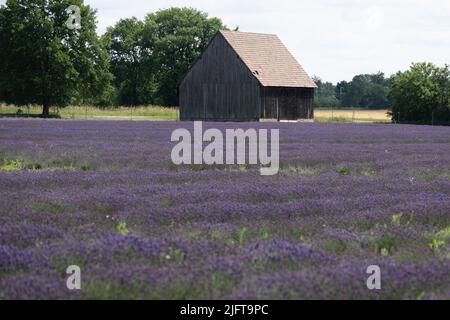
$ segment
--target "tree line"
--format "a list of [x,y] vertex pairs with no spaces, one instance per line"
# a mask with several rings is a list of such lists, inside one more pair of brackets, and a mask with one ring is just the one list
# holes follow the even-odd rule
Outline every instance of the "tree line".
[[[121,105],[130,106],[154,104],[168,106],[178,105],[177,92],[177,82],[190,65],[201,53],[215,34],[226,27],[219,18],[209,18],[206,13],[190,8],[170,8],[146,15],[142,21],[136,18],[122,19],[99,37],[96,32],[96,11],[81,0],[8,0],[0,8],[0,101],[17,105],[38,104],[43,105],[43,115],[48,117],[50,106],[64,107],[69,104],[108,106]],[[79,13],[79,23],[71,25],[72,21],[77,19]]]
[[393,84],[394,76],[386,78],[384,74],[380,72],[375,74],[363,74],[355,76],[350,82],[344,81],[338,82],[335,86],[332,82],[327,82],[316,76],[312,78],[316,83],[318,87],[316,91],[316,97],[315,101],[317,107],[328,108],[339,108],[343,107],[348,108],[371,109],[388,109],[391,105],[388,96],[390,90]]
[[[135,18],[122,19],[100,36],[96,32],[96,10],[85,4],[83,0],[8,0],[0,8],[0,101],[16,105],[39,104],[43,106],[43,116],[47,118],[51,106],[63,107],[70,104],[74,105],[117,106],[155,105],[178,106],[177,84],[182,75],[188,70],[189,66],[201,53],[218,30],[228,29],[219,18],[210,18],[208,14],[192,8],[170,8],[147,14],[142,20]],[[316,92],[316,106],[327,108],[347,107],[345,108],[392,109],[393,120],[401,122],[450,123],[450,74],[448,66],[438,67],[429,63],[418,63],[412,65],[410,70],[387,77],[382,73],[357,75],[350,82],[342,81],[335,85],[314,76],[318,88]]]
[[398,122],[450,124],[450,66],[439,67],[431,63],[413,63],[409,70],[386,77],[384,73],[380,72],[375,74],[363,74],[355,76],[350,82],[344,81],[338,82],[335,86],[332,82],[327,82],[316,76],[312,78],[318,86],[316,91],[315,106],[323,108],[347,108],[370,109],[389,109],[392,116],[393,121]]

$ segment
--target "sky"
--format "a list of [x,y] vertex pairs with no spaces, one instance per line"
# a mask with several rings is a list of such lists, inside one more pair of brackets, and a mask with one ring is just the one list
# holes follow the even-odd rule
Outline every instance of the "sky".
[[148,13],[173,6],[186,6],[200,9],[212,16],[221,18],[224,24],[231,28],[238,26],[241,31],[277,34],[308,73],[335,83],[342,80],[351,80],[355,74],[382,72],[389,75],[408,68],[412,62],[430,61],[440,66],[450,63],[450,0],[444,0],[296,0],[127,0],[84,0],[92,7],[97,9],[98,33],[102,34],[108,26],[112,25],[120,19],[135,16],[141,19]]

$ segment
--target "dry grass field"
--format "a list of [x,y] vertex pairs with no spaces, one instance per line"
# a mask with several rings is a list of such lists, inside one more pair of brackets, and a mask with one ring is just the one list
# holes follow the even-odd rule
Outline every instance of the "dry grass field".
[[[159,121],[175,121],[179,119],[178,108],[169,108],[157,106],[150,106],[126,107],[108,108],[102,109],[94,107],[74,106],[69,106],[64,108],[51,108],[50,112],[54,116],[64,119],[97,120],[133,120],[138,121],[142,120]],[[0,117],[13,117],[17,116],[24,117],[36,117],[42,113],[42,106],[26,106],[18,108],[17,106],[0,104]]]
[[[101,109],[93,107],[69,106],[69,107],[57,109],[51,107],[51,113],[61,118],[66,119],[108,120],[161,121],[175,121],[179,119],[179,112],[178,108],[168,108],[156,106],[122,107]],[[315,122],[365,122],[369,123],[378,122],[391,122],[391,118],[387,114],[388,110],[373,110],[329,109],[315,109]],[[0,104],[0,117],[13,117],[17,116],[24,117],[30,116],[31,117],[38,116],[42,111],[41,106],[20,107],[9,105]]]
[[315,120],[318,122],[391,122],[391,117],[387,114],[388,110],[363,110],[341,109],[315,109]]

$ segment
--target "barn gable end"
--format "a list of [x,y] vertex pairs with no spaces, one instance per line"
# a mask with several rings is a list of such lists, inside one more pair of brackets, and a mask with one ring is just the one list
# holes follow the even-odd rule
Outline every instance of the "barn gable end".
[[258,120],[260,115],[259,109],[261,102],[259,81],[254,76],[225,39],[222,33],[218,33],[211,42],[201,56],[193,65],[182,80],[179,87],[180,99],[180,116],[182,120],[200,120],[231,121],[243,121]]
[[180,110],[180,120],[231,121],[257,121],[264,118],[284,120],[313,119],[313,104],[315,84],[282,43],[277,36],[272,35],[226,31],[219,31],[202,54],[194,63],[182,79],[179,86]]

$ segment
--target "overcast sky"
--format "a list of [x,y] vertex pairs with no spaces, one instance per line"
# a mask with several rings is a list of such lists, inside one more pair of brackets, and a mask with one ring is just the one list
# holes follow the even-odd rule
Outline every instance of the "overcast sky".
[[310,75],[317,75],[328,81],[350,80],[356,74],[381,71],[390,74],[407,69],[411,62],[429,61],[442,66],[446,63],[450,63],[450,0],[319,0],[182,0],[88,0],[84,2],[98,10],[98,33],[103,33],[107,27],[122,18],[134,16],[141,18],[147,13],[173,6],[188,6],[196,8],[218,17],[229,27],[239,26],[240,31],[256,32],[277,34]]

